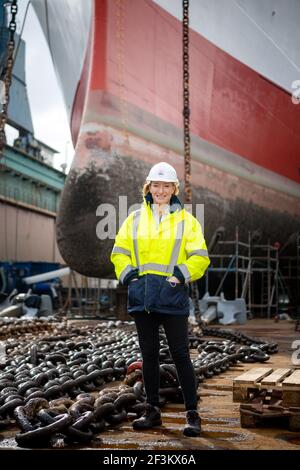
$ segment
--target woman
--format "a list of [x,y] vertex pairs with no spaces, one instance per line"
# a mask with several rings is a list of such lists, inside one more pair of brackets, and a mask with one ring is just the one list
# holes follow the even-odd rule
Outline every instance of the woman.
[[143,377],[147,400],[144,416],[133,422],[133,429],[148,429],[162,424],[159,406],[159,325],[163,325],[173,360],[175,364],[185,403],[187,423],[183,432],[186,436],[200,436],[200,418],[197,411],[197,395],[195,374],[189,355],[188,331],[189,295],[188,283],[202,277],[210,262],[208,256],[206,245],[199,222],[183,208],[177,196],[179,192],[179,183],[175,169],[164,161],[152,166],[143,189],[144,201],[140,210],[131,213],[124,222],[117,235],[110,259],[115,266],[116,275],[122,284],[128,287],[128,312],[135,320],[143,361]]

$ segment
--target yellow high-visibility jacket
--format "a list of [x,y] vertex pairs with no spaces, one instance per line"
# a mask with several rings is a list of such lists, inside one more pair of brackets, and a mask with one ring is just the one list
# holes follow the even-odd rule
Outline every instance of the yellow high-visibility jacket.
[[[154,219],[150,203],[145,199],[140,210],[131,213],[123,223],[117,235],[111,256],[111,260],[115,267],[117,279],[125,285],[134,277],[138,277],[140,281],[130,282],[129,288],[140,289],[139,299],[129,293],[129,312],[143,310],[150,306],[150,310],[171,313],[181,307],[174,305],[174,294],[181,290],[181,294],[184,294],[185,299],[176,297],[180,304],[184,304],[184,311],[187,312],[188,302],[188,292],[187,283],[201,278],[205,272],[210,262],[205,241],[200,224],[195,217],[181,207],[168,215],[157,225]],[[169,282],[161,284],[166,278],[175,275],[181,282],[172,292],[166,309],[154,300],[155,295],[161,294],[162,286],[172,288]],[[135,297],[134,302],[138,305],[131,305],[130,300]],[[149,303],[149,294],[151,298]]]

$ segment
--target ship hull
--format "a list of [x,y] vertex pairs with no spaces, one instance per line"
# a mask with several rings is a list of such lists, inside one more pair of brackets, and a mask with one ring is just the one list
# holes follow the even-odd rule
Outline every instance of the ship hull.
[[[148,172],[154,161],[166,161],[177,167],[181,182],[183,174],[180,169],[183,165],[181,156],[158,145],[134,138],[140,150],[144,147],[144,153],[133,153],[131,145],[127,143],[122,134],[107,126],[101,126],[102,130],[82,137],[81,143],[81,156],[86,155],[86,162],[84,166],[71,169],[62,197],[57,223],[58,246],[65,261],[77,271],[88,276],[108,277],[112,272],[112,267],[109,259],[115,233],[114,229],[119,227],[124,215],[124,202],[120,208],[120,200],[125,196],[125,207],[129,208],[141,201],[141,190]],[[235,239],[235,227],[238,226],[240,239],[247,242],[249,230],[260,234],[260,242],[279,242],[284,243],[293,232],[299,230],[299,214],[295,215],[297,201],[293,197],[285,195],[201,163],[192,161],[192,178],[198,175],[197,184],[192,184],[194,214],[198,205],[204,204],[204,231],[208,244],[215,231],[222,225],[225,229],[224,237],[230,240]],[[108,237],[99,239],[96,230],[100,223]],[[112,142],[117,136],[121,139],[116,147]],[[99,153],[99,141],[102,146],[101,157]],[[110,212],[110,206],[116,209]],[[134,137],[129,135],[129,141]]]
[[[75,156],[62,196],[57,223],[58,247],[67,264],[82,274],[103,277],[110,276],[113,268],[109,259],[115,233],[120,222],[119,196],[126,196],[128,207],[141,201],[141,189],[150,166],[162,160],[174,165],[182,183],[184,176],[182,118],[181,23],[151,0],[125,0],[118,2],[95,0],[91,12],[91,25],[79,84],[74,99],[71,117],[73,139],[76,146]],[[190,33],[190,76],[193,204],[204,204],[204,231],[208,242],[219,225],[225,227],[226,238],[233,238],[237,224],[241,238],[248,238],[248,231],[260,231],[262,241],[283,242],[300,226],[300,194],[298,164],[300,145],[300,129],[299,110],[292,102],[289,94],[210,43],[194,30]],[[107,222],[107,238],[97,235],[97,228]],[[115,208],[115,214],[106,212],[104,204]]]

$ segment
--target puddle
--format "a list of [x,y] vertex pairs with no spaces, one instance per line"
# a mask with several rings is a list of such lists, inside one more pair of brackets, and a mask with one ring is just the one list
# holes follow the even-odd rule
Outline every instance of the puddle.
[[[124,443],[120,443],[120,441],[112,443],[102,442],[100,446],[96,446],[102,449],[123,449],[128,450],[133,449],[137,449],[137,450],[141,448],[138,444],[129,443],[129,442]],[[90,447],[94,447],[94,446],[90,446]]]
[[[202,386],[202,390],[204,389],[209,390],[213,389],[216,390],[232,392],[232,384],[220,384],[216,381],[217,382],[213,382],[213,380],[211,380],[211,383],[204,383]],[[224,396],[226,395],[228,394],[224,394]]]
[[249,436],[243,433],[239,432],[226,431],[218,430],[207,431],[203,430],[201,433],[201,437],[208,439],[226,440],[233,441],[244,441],[249,440]]
[[239,427],[240,423],[240,422],[239,418],[226,418],[222,417],[222,418],[215,417],[213,418],[202,418],[202,424],[214,424],[232,426],[230,427],[235,426]]

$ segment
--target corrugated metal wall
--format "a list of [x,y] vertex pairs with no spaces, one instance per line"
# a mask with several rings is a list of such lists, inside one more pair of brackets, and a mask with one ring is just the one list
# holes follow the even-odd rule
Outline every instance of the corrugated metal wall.
[[0,201],[0,260],[5,261],[40,261],[57,262],[64,263],[58,251],[55,239],[55,218],[47,215],[29,210]]

